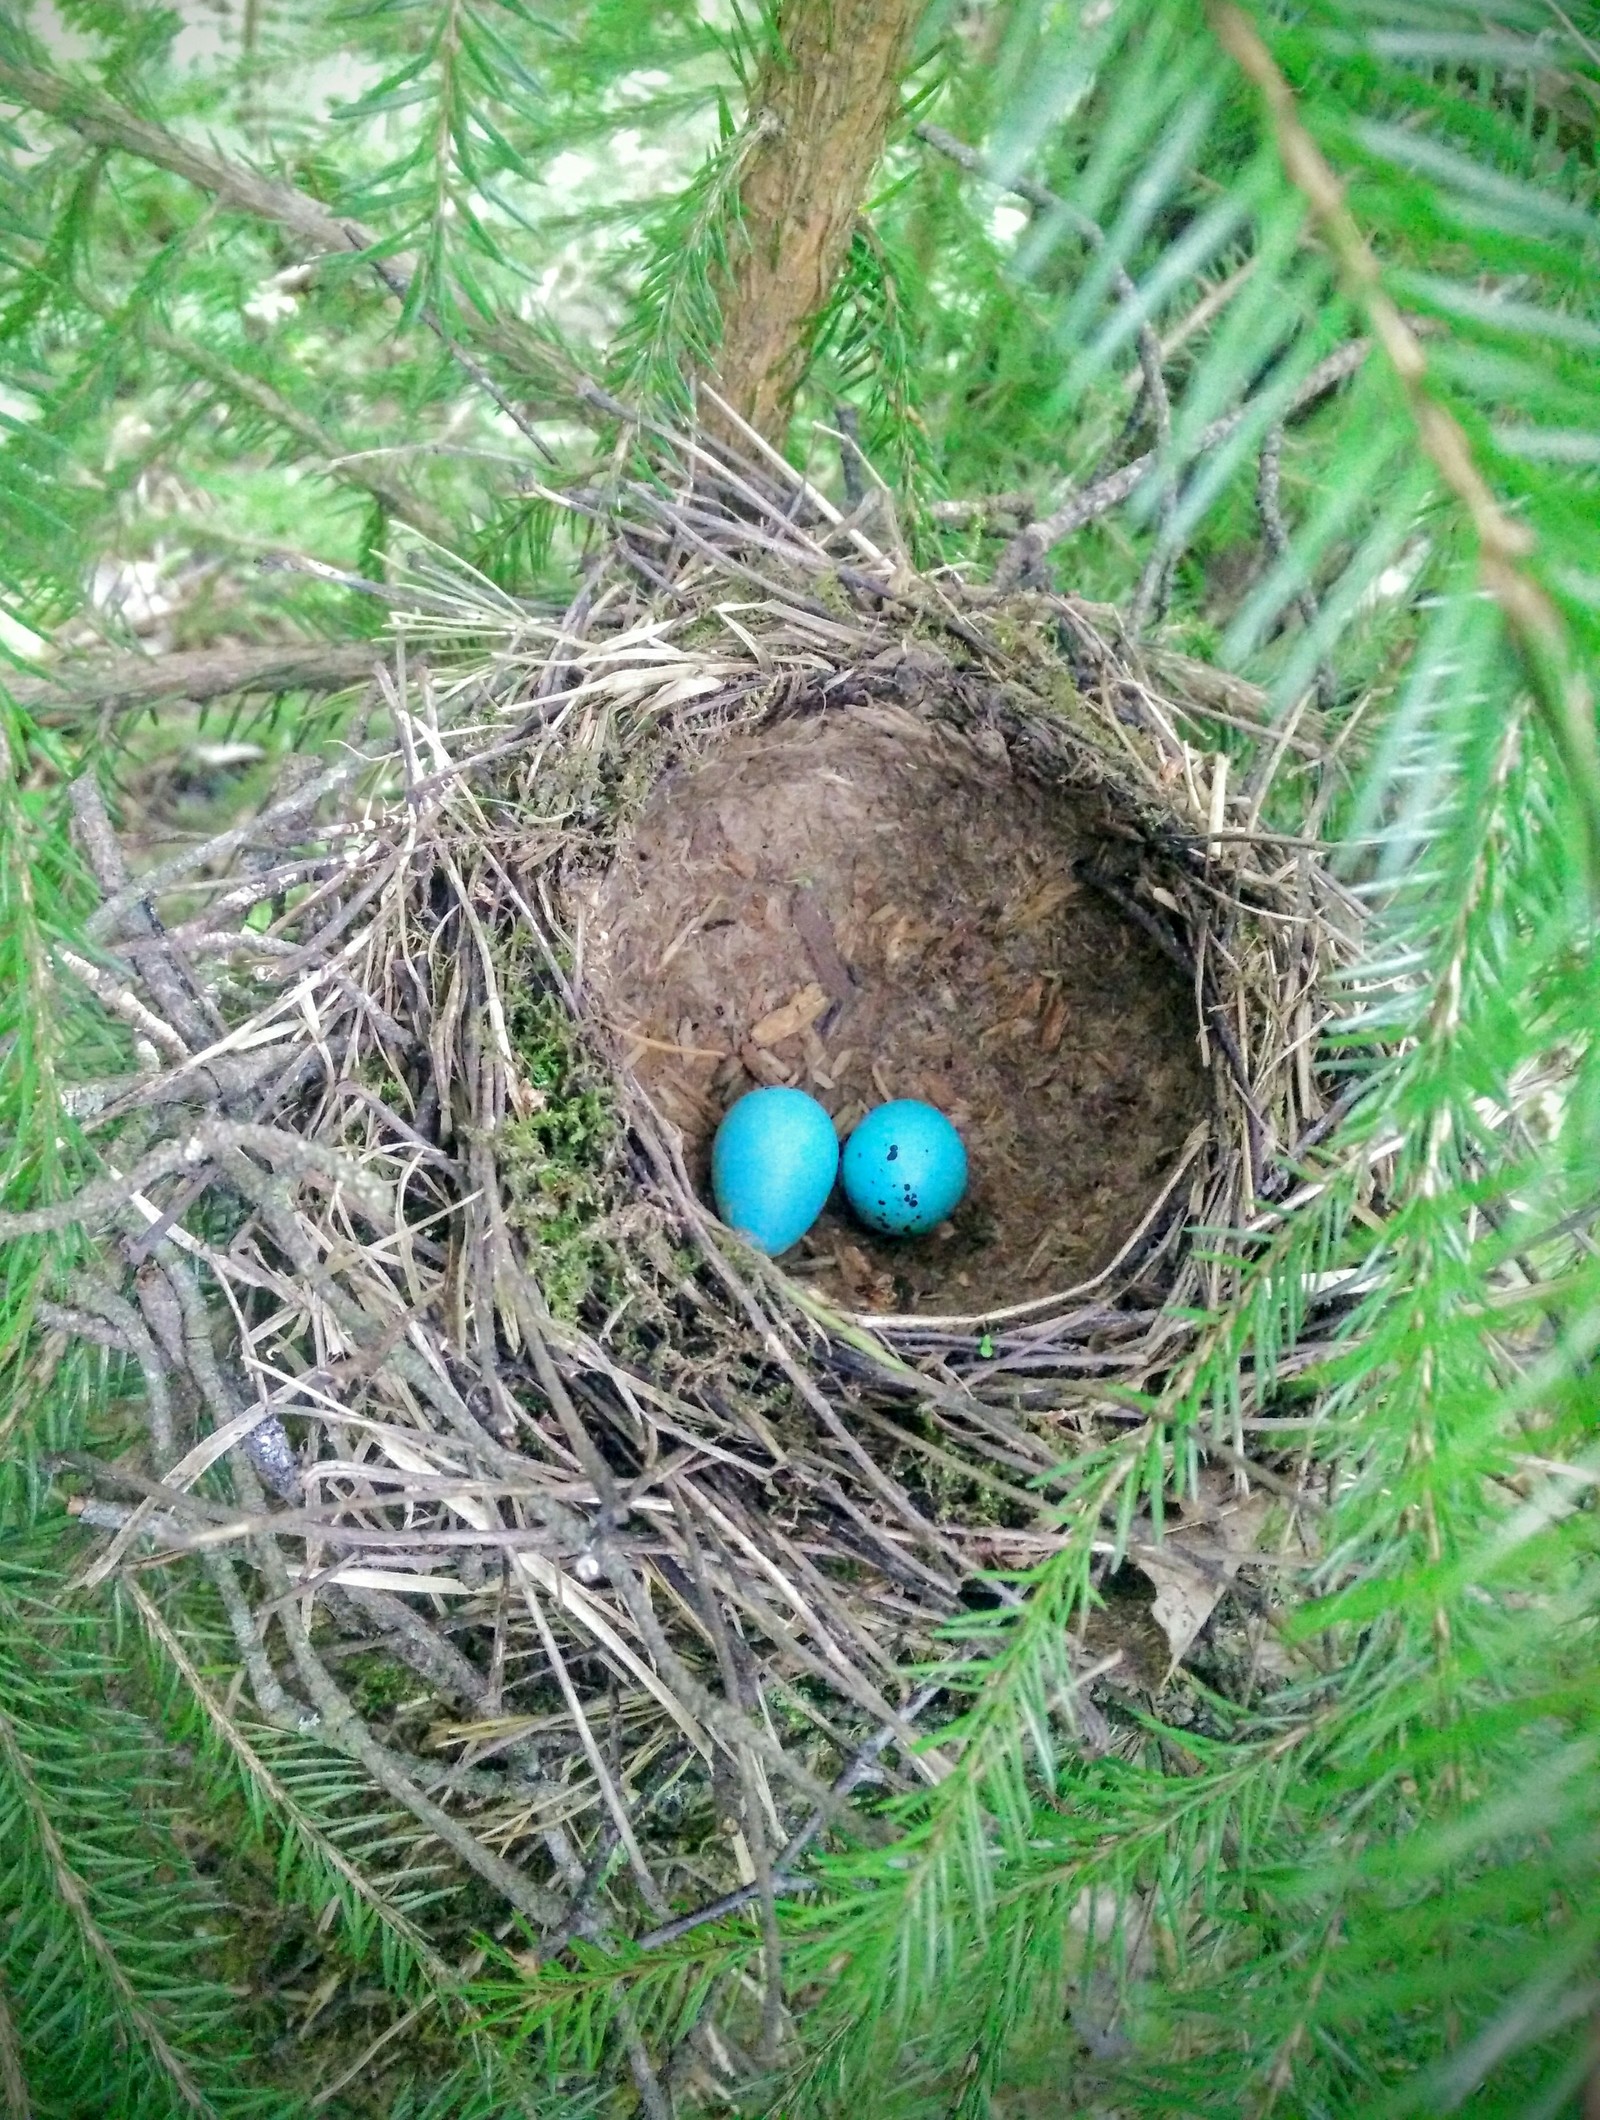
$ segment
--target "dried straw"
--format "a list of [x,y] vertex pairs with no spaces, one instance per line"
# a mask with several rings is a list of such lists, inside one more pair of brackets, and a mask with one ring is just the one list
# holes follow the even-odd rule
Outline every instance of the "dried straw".
[[[920,1731],[942,1694],[901,1674],[930,1656],[972,1573],[1032,1564],[1052,1548],[1051,1479],[1083,1438],[1186,1375],[1203,1314],[1228,1303],[1231,1252],[1268,1223],[1331,1109],[1315,1060],[1329,973],[1349,955],[1354,913],[1307,837],[1262,823],[1316,802],[1320,753],[1311,709],[1273,730],[1249,686],[1171,654],[1130,648],[1112,611],[1054,595],[982,593],[913,571],[882,495],[847,519],[770,451],[744,463],[702,441],[657,436],[650,473],[556,501],[605,523],[581,593],[559,618],[532,611],[423,545],[394,600],[395,670],[377,672],[385,747],[343,762],[253,820],[131,885],[103,814],[86,794],[79,823],[105,892],[90,984],[142,1036],[146,1073],[77,1093],[83,1123],[109,1140],[106,1177],[63,1211],[109,1232],[104,1270],[58,1290],[47,1324],[123,1349],[145,1374],[152,1475],[96,1467],[92,1522],[121,1527],[95,1568],[204,1565],[220,1592],[259,1713],[303,1727],[312,1718],[546,1940],[595,1933],[594,1894],[654,1936],[797,1887],[794,1864],[864,1782],[937,1780],[949,1762]],[[604,860],[663,762],[773,718],[879,700],[950,722],[1051,787],[1100,790],[1137,847],[1137,883],[1102,883],[1191,979],[1214,1105],[1118,1258],[1088,1283],[981,1318],[837,1315],[721,1228],[688,1183],[679,1147],[591,1011],[566,880]],[[520,1021],[533,990],[610,1112],[582,1237],[603,1270],[605,1299],[565,1306],[550,1286],[553,1228],[532,1143],[555,1090],[532,1079]],[[444,1703],[431,1754],[377,1742],[331,1673],[319,1614],[412,1667]],[[686,1853],[680,1823],[708,1804],[725,1825],[720,1863]],[[226,1456],[233,1500],[196,1485]],[[1104,1723],[1082,1692],[1079,1734],[1104,1742]],[[1253,1422],[1217,1439],[1240,1467]]]

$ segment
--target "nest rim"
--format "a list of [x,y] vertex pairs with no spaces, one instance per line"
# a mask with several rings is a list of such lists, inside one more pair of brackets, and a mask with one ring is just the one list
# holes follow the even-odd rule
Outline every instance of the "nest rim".
[[[912,615],[899,644],[832,673],[824,700],[781,693],[707,731],[692,718],[656,732],[666,753],[643,790],[645,795],[686,756],[703,764],[728,737],[780,729],[789,719],[884,696],[935,726],[998,737],[1010,768],[1052,796],[1094,791],[1121,812],[1137,835],[1144,876],[1193,885],[1185,902],[1164,904],[1173,921],[1160,946],[1190,950],[1184,969],[1198,987],[1193,939],[1219,898],[1247,918],[1293,930],[1292,945],[1262,951],[1244,968],[1222,951],[1216,991],[1196,1020],[1223,1019],[1206,1065],[1214,1090],[1207,1119],[1195,1126],[1110,1260],[1080,1280],[1025,1300],[968,1310],[908,1312],[821,1304],[771,1261],[760,1266],[815,1323],[827,1316],[899,1348],[941,1335],[970,1335],[1019,1321],[1039,1324],[1097,1294],[1109,1302],[1149,1268],[1152,1231],[1161,1250],[1201,1229],[1249,1232],[1273,1194],[1274,1137],[1251,1093],[1250,1072],[1228,1018],[1268,1033],[1297,1016],[1291,1049],[1315,1039],[1334,1009],[1328,994],[1350,952],[1350,900],[1299,836],[1231,824],[1230,753],[1204,753],[1177,732],[1184,717],[1256,733],[1258,764],[1281,765],[1297,731],[1246,722],[1237,708],[1261,698],[1240,681],[1167,651],[1150,657],[1167,681],[1158,688],[1144,655],[1125,639],[1116,611],[1063,596],[1016,590],[1006,596],[940,583],[936,599],[956,641],[989,648],[995,621],[1035,633],[1051,627],[1063,645],[1059,673],[1093,673],[1090,685],[1073,684],[1091,725],[1071,732],[1083,778],[1063,781],[1060,708],[1042,687],[1005,682],[983,709],[950,712],[951,677],[968,674],[924,645],[925,611]],[[643,1096],[614,1028],[588,1011],[580,993],[573,1014],[634,1102]],[[1249,862],[1262,846],[1294,852],[1294,877],[1263,877]],[[1301,1068],[1295,1088],[1317,1100],[1300,1132],[1316,1135],[1327,1108],[1312,1069]],[[1172,1225],[1168,1211],[1185,1178],[1191,1179],[1191,1210]],[[701,1240],[745,1248],[711,1217]],[[1214,1182],[1203,1203],[1192,1177],[1197,1160]],[[1258,819],[1264,795],[1259,776],[1245,798]],[[1247,1185],[1231,1193],[1214,1181],[1243,1170]],[[611,860],[625,828],[620,826],[601,861]],[[678,1184],[693,1193],[688,1175],[676,1158]],[[1184,681],[1198,681],[1198,696],[1182,698]],[[1258,1170],[1269,1178],[1265,1193],[1253,1181]]]

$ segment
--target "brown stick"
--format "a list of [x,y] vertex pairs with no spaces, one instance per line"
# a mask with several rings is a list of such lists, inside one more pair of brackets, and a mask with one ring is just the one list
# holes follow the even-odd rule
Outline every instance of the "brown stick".
[[810,326],[826,301],[845,257],[857,214],[888,134],[923,0],[785,0],[779,16],[779,44],[764,63],[751,97],[751,121],[763,134],[748,162],[740,199],[745,239],[735,248],[728,285],[721,291],[724,320],[719,379],[723,397],[766,438],[778,442],[808,360]]
[[375,663],[389,659],[386,642],[288,641],[265,647],[213,649],[156,656],[129,654],[62,670],[46,677],[9,677],[5,686],[17,703],[53,723],[94,709],[131,710],[163,700],[184,699],[201,702],[235,693],[342,689],[370,678]]

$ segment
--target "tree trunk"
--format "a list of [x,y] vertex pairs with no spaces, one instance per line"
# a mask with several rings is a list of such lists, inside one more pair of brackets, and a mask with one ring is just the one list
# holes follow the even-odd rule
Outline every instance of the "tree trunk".
[[767,439],[779,443],[809,355],[809,330],[827,298],[848,250],[853,223],[883,149],[924,0],[782,0],[778,48],[763,66],[751,96],[751,119],[765,134],[753,150],[740,191],[746,240],[735,243],[722,301],[724,323],[718,385],[725,399]]

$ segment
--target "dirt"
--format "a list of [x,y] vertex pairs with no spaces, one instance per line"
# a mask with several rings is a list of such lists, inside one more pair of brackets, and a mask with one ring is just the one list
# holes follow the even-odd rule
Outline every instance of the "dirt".
[[1085,874],[1128,855],[1096,798],[1055,795],[1012,770],[997,739],[990,751],[896,709],[858,709],[782,722],[666,773],[608,873],[586,893],[585,973],[592,1005],[622,1038],[637,1078],[683,1136],[690,1171],[706,1195],[710,1141],[727,1106],[760,1082],[795,1083],[821,1100],[842,1138],[871,1105],[892,1097],[921,1097],[949,1115],[968,1145],[972,1184],[953,1220],[921,1240],[880,1240],[854,1222],[839,1195],[784,1265],[846,1308],[974,1315],[1075,1284],[1105,1265],[1138,1224],[1208,1102],[1191,993],[1181,973]]

